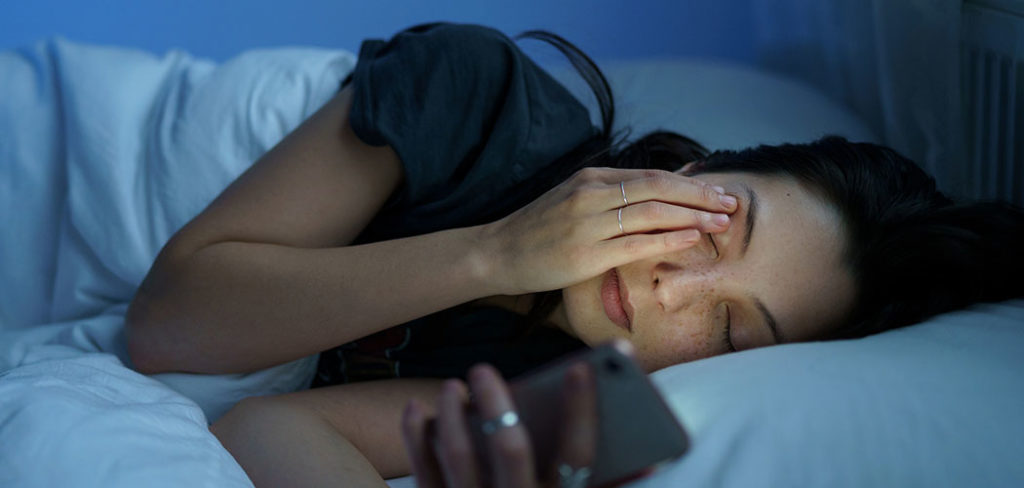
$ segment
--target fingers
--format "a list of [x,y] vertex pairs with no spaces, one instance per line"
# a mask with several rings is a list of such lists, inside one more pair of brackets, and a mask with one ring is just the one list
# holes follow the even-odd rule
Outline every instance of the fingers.
[[665,171],[650,176],[626,181],[622,184],[630,204],[652,201],[660,201],[668,203],[696,207],[715,212],[730,213],[736,210],[737,202],[735,197],[720,192],[712,185],[701,180]]
[[634,360],[636,352],[635,347],[628,341],[621,338],[617,338],[610,341],[610,343],[617,351],[626,356]]
[[577,185],[573,195],[573,204],[580,208],[590,208],[598,211],[588,217],[588,222],[585,227],[591,236],[604,240],[627,234],[670,231],[691,228],[707,233],[723,232],[730,227],[730,214],[736,211],[738,204],[734,196],[721,194],[711,185],[700,180],[665,171],[653,170],[624,170],[608,168],[588,168],[577,173]]
[[[536,486],[533,452],[525,427],[519,423],[509,427],[501,427],[486,436],[493,474],[496,487],[527,487]],[[486,365],[473,366],[469,374],[469,384],[475,396],[481,419],[496,419],[510,411],[515,411],[507,386],[493,367]]]
[[[731,213],[737,209],[737,201],[734,197],[718,190],[712,185],[699,179],[667,171],[605,168],[587,168],[580,178],[586,181],[604,183],[604,187],[595,199],[599,198],[605,210],[631,205],[652,201],[657,201],[720,213]],[[625,194],[625,202],[623,198],[623,189]]]
[[411,400],[404,411],[402,423],[403,440],[407,451],[418,488],[443,488],[444,484],[440,468],[428,443],[430,435],[428,431],[437,425],[428,423],[424,409],[416,400]]
[[608,269],[636,261],[687,249],[701,241],[703,233],[719,233],[729,229],[728,216],[721,214],[712,214],[702,211],[655,202],[649,202],[608,212],[603,215],[591,217],[586,226],[588,233],[601,241],[595,244],[595,252],[588,259],[589,264]]
[[604,241],[598,245],[598,252],[594,253],[591,263],[604,269],[609,269],[633,262],[682,250],[692,246],[700,241],[702,235],[698,230],[692,229],[687,230],[650,234],[642,234],[628,235]]
[[[599,416],[596,400],[596,388],[591,368],[583,361],[568,368],[565,378],[565,386],[563,390],[563,406],[564,420],[557,462],[554,466],[557,471],[559,464],[565,464],[577,471],[581,468],[588,468],[593,466],[598,437]],[[556,480],[558,473],[553,473]]]
[[[689,228],[694,228],[706,233],[713,233],[722,232],[728,229],[730,224],[730,216],[723,213],[716,213],[659,202],[646,202],[641,204],[631,205],[621,209],[622,230],[619,229],[617,223],[612,226],[597,224],[606,229],[610,227],[612,232],[631,234],[663,230],[675,230]],[[614,212],[610,211],[604,214],[614,214],[618,220],[618,208]]]
[[438,399],[437,420],[437,450],[439,463],[447,486],[451,488],[478,487],[480,481],[476,459],[465,415],[466,391],[462,383],[457,380],[447,380]]

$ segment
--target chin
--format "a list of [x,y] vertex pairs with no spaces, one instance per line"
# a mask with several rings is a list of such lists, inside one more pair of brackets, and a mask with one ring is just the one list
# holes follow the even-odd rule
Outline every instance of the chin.
[[674,362],[662,360],[657,358],[652,358],[644,357],[638,352],[635,359],[641,369],[647,373],[652,373],[661,369],[685,362],[686,361],[678,361]]

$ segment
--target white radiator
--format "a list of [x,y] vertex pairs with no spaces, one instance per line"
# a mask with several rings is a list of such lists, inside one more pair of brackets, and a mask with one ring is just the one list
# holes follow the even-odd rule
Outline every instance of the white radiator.
[[961,66],[966,137],[967,170],[964,175],[969,196],[980,199],[1003,199],[1024,206],[1024,0],[969,0],[964,3],[963,13]]

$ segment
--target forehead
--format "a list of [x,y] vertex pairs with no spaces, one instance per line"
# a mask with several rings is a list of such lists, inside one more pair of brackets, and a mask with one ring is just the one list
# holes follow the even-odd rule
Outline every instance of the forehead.
[[[840,215],[835,207],[791,177],[761,176],[736,173],[706,175],[729,192],[740,196],[742,202],[748,204],[744,185],[757,194],[757,218],[751,241],[741,269],[752,293],[760,298],[777,319],[782,333],[790,340],[806,340],[818,337],[845,315],[851,306],[854,290],[852,277],[842,261],[845,244],[845,233]],[[729,231],[730,239],[742,240],[743,225],[734,225]],[[743,217],[735,223],[746,224]],[[749,210],[741,209],[743,215]]]

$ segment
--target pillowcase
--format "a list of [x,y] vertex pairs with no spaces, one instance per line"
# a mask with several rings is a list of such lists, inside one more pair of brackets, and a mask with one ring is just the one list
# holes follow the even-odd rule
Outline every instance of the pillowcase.
[[[872,130],[852,112],[805,83],[730,62],[694,59],[638,60],[600,63],[599,67],[608,79],[616,102],[616,130],[628,127],[632,129],[631,140],[657,129],[671,130],[689,136],[709,149],[740,149],[760,144],[771,144],[809,142],[826,135],[840,135],[857,142],[879,142]],[[553,63],[547,69],[588,107],[596,124],[599,112],[591,91],[572,68]]]
[[1024,370],[1024,299],[995,304],[984,304],[945,314],[922,323],[857,340],[784,345],[736,353],[674,366],[654,373],[652,378],[691,436],[692,448],[681,460],[633,486],[819,486],[842,487],[885,486],[1024,486],[1024,467],[1019,458],[1024,449],[1024,393],[1020,372]]

